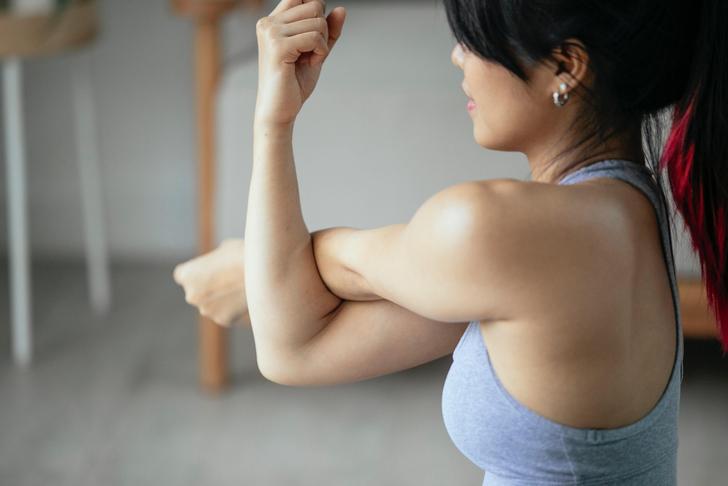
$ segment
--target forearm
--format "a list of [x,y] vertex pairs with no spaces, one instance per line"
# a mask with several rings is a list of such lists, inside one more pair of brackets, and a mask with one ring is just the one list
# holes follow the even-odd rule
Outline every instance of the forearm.
[[249,194],[245,231],[245,281],[249,312],[259,361],[277,367],[325,326],[325,319],[342,301],[327,289],[319,274],[313,252],[312,239],[303,220],[293,157],[292,138],[293,125],[274,126],[255,123],[253,165]]

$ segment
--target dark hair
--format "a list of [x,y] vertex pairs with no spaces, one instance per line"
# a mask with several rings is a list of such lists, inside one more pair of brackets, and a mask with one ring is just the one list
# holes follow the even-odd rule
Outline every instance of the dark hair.
[[[588,56],[593,82],[591,86],[579,85],[574,88],[584,101],[573,127],[586,135],[553,159],[584,146],[588,149],[599,146],[610,138],[639,128],[647,148],[646,159],[655,177],[661,199],[665,202],[665,191],[660,175],[666,170],[676,210],[680,212],[690,233],[692,246],[699,256],[708,302],[716,317],[724,356],[728,353],[728,209],[728,31],[723,23],[728,19],[728,0],[681,1],[667,0],[443,0],[449,26],[457,42],[481,58],[503,66],[524,82],[528,82],[528,66],[551,59],[559,68],[554,75],[564,72],[552,54],[559,49],[568,50],[573,40],[580,41]],[[561,169],[557,179],[578,168],[580,162]]]

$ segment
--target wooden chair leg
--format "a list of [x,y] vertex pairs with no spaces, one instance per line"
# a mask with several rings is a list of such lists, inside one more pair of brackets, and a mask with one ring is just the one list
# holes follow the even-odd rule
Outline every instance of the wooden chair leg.
[[[204,253],[214,250],[214,233],[215,153],[215,98],[220,67],[219,17],[209,17],[197,19],[195,30],[195,59],[198,145],[199,243],[200,252]],[[228,379],[227,336],[226,329],[201,315],[200,322],[200,352],[201,380],[203,387],[211,391],[219,391],[227,385]]]
[[699,278],[689,278],[686,277],[678,279],[683,325],[683,333],[685,338],[709,339],[718,339],[719,337],[715,318],[711,313],[707,303],[707,297],[704,282]]

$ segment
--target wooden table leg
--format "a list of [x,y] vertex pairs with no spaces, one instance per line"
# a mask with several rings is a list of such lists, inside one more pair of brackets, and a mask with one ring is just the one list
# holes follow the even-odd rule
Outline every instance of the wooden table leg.
[[[214,250],[214,244],[215,144],[215,97],[220,68],[219,17],[198,18],[195,25],[195,67],[197,114],[198,150],[199,244],[200,254]],[[226,386],[228,381],[228,354],[226,330],[202,315],[199,322],[201,384],[210,391],[218,391]]]

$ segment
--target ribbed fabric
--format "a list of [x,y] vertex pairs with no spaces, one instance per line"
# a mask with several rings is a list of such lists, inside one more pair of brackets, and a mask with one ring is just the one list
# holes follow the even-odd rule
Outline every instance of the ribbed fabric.
[[671,376],[660,400],[648,414],[638,421],[623,427],[608,429],[575,428],[550,420],[521,404],[505,389],[491,365],[486,345],[481,335],[478,321],[471,321],[454,351],[452,363],[445,380],[442,397],[442,414],[447,431],[457,448],[469,459],[484,471],[483,486],[593,485],[668,486],[677,484],[678,419],[683,368],[683,340],[678,291],[666,203],[660,196],[654,177],[649,169],[627,161],[610,159],[591,164],[564,177],[558,184],[572,184],[596,177],[611,177],[626,181],[645,193],[655,208],[659,226],[664,259],[669,276],[673,299],[677,345]]

